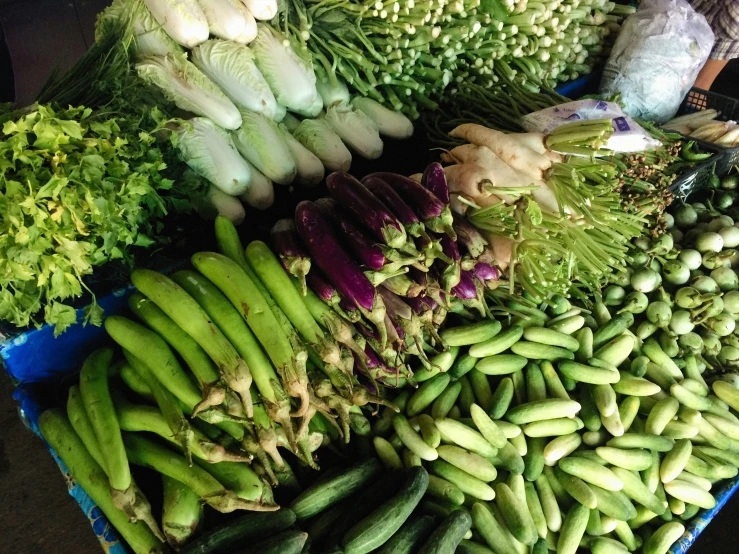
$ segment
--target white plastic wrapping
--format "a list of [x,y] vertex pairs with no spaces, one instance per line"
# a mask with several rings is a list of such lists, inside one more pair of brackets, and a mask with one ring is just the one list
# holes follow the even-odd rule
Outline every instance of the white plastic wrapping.
[[562,104],[532,113],[522,117],[522,125],[528,132],[537,132],[547,135],[561,125],[577,121],[583,121],[605,119],[611,119],[614,132],[603,147],[614,152],[638,152],[655,148],[660,145],[659,141],[653,138],[638,124],[625,114],[618,104],[595,99],[585,99]]
[[686,0],[643,0],[637,12],[626,19],[604,70],[599,92],[606,95],[620,94],[627,113],[633,117],[648,119],[661,123],[671,119],[676,113],[681,101],[695,81],[698,73],[710,54],[715,38],[706,18],[695,11]]

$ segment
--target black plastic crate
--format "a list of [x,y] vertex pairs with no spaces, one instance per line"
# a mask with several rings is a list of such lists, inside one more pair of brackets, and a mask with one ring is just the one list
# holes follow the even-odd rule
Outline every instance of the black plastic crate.
[[[711,177],[721,164],[725,154],[720,147],[710,143],[700,141],[696,141],[704,151],[713,153],[712,157],[704,161],[681,173],[679,177],[670,185],[669,189],[679,198],[685,200],[689,194],[708,185]],[[685,137],[686,143],[692,139]]]
[[[718,121],[739,120],[739,100],[716,93],[697,88],[692,88],[684,99],[678,111],[678,116],[708,109],[714,109],[719,112]],[[702,141],[697,141],[705,148],[709,145],[719,149],[724,154],[716,163],[716,173],[720,176],[726,175],[734,165],[739,164],[739,146],[729,148]]]

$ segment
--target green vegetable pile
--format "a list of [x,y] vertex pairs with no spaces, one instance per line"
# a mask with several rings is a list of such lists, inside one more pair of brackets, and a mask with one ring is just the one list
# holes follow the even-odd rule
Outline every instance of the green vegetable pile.
[[[111,112],[80,107],[56,110],[49,106],[36,106],[19,119],[5,122],[0,135],[0,253],[3,269],[0,279],[0,318],[20,327],[44,322],[55,326],[57,335],[77,320],[71,303],[88,290],[83,280],[97,267],[113,259],[132,263],[135,247],[147,247],[162,239],[162,219],[171,209],[188,210],[185,191],[178,181],[179,194],[171,194],[178,174],[168,167],[168,147],[157,140],[156,133],[166,122],[160,111],[152,109],[145,120]],[[86,309],[85,322],[100,324],[101,312],[93,297],[92,304]]]
[[592,58],[604,52],[604,37],[619,30],[622,16],[633,12],[633,8],[599,0],[556,0],[552,2],[529,2],[492,0],[404,2],[333,2],[325,0],[293,0],[278,18],[278,25],[304,44],[325,80],[331,82],[340,77],[359,93],[416,118],[420,113],[437,109],[437,102],[445,97],[453,99],[471,83],[489,89],[502,80],[511,80],[535,92],[543,84],[549,87],[591,71]]

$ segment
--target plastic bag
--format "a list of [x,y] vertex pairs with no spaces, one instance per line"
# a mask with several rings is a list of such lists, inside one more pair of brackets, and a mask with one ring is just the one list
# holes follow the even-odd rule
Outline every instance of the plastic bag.
[[522,117],[522,124],[525,130],[531,132],[538,132],[546,135],[561,125],[579,120],[611,119],[614,131],[603,148],[616,152],[638,152],[658,147],[661,143],[649,135],[643,128],[630,118],[626,116],[618,104],[595,99],[585,99],[562,104],[532,113]]
[[629,115],[662,123],[673,117],[677,111],[682,100],[694,82],[698,73],[710,54],[714,41],[714,35],[705,17],[699,14],[684,0],[644,0],[637,12],[626,19],[604,69],[599,91],[608,96],[619,93]]

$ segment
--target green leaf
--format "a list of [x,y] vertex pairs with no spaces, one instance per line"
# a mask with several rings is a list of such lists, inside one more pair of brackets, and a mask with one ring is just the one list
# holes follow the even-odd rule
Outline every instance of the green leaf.
[[529,198],[527,202],[526,213],[530,219],[533,226],[537,226],[541,225],[543,218],[542,212],[540,206],[536,202]]

